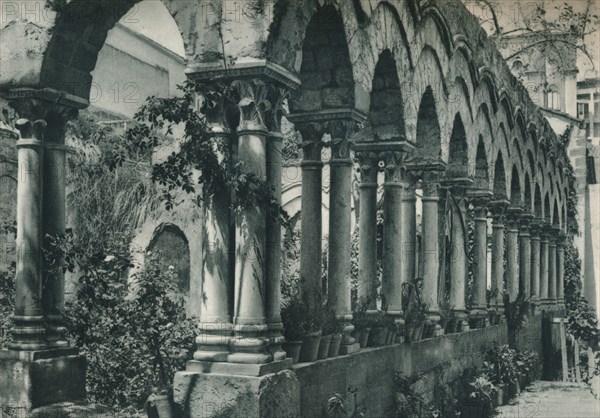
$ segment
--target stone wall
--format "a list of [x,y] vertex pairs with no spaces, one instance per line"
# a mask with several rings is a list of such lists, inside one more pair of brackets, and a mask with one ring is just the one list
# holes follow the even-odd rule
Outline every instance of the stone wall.
[[[335,393],[341,394],[346,400],[345,404],[350,414],[354,407],[353,396],[347,390],[353,386],[358,390],[356,405],[368,417],[390,416],[395,407],[395,393],[394,376],[396,371],[408,376],[417,373],[425,373],[423,389],[423,394],[427,397],[433,384],[433,374],[441,365],[444,369],[445,378],[451,381],[458,378],[463,369],[472,366],[482,366],[484,352],[495,345],[507,344],[508,338],[506,325],[496,325],[463,333],[446,335],[409,344],[399,344],[384,347],[363,349],[353,355],[318,361],[313,363],[301,363],[294,366],[294,370],[300,383],[300,404],[302,417],[325,417],[328,399]],[[542,346],[542,317],[539,315],[532,318],[519,334],[517,340],[517,345],[520,350],[533,350],[541,354]]]

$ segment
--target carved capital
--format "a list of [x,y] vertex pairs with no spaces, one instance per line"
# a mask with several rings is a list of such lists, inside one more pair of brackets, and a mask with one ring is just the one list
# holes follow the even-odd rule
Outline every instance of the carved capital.
[[389,183],[399,183],[402,181],[404,168],[403,166],[405,159],[406,161],[407,154],[406,152],[398,151],[387,151],[382,153],[381,157],[385,164],[385,181]]
[[358,163],[361,176],[361,183],[365,184],[366,183],[372,184],[377,182],[377,177],[379,169],[379,163],[381,159],[380,153],[372,152],[357,152],[355,158]]
[[267,129],[271,132],[281,132],[281,119],[285,114],[284,101],[288,98],[290,93],[289,89],[283,86],[274,84],[269,84],[267,91],[267,99],[269,103],[269,107],[266,111],[266,123]]
[[252,130],[253,131],[267,131],[266,118],[266,113],[270,108],[270,104],[267,99],[267,93],[268,89],[267,85],[263,80],[254,78],[255,79],[242,79],[233,81],[231,84],[240,114],[240,122],[238,127],[238,131]]

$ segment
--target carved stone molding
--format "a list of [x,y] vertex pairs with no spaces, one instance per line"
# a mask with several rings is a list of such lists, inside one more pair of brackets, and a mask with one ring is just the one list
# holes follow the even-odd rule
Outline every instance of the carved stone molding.
[[387,151],[381,153],[381,157],[385,164],[385,183],[401,183],[403,176],[404,166],[404,162],[407,156],[407,152],[399,151]]
[[379,163],[381,160],[381,155],[376,152],[363,151],[361,152],[357,152],[355,158],[358,163],[359,168],[361,175],[361,184],[377,184],[377,177],[379,170]]

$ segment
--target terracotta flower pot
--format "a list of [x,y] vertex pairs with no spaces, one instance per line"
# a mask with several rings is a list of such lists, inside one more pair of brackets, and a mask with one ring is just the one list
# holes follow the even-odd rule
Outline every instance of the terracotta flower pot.
[[369,335],[371,330],[370,328],[365,328],[361,330],[359,336],[359,342],[360,348],[365,348],[369,339]]
[[308,333],[302,338],[302,346],[300,350],[299,362],[313,362],[317,360],[321,336],[321,331]]
[[390,345],[394,343],[395,341],[396,336],[396,332],[391,330],[388,330],[386,345]]
[[292,359],[294,364],[298,363],[299,359],[300,352],[302,344],[302,341],[287,341],[282,344],[283,351],[284,349],[285,353],[286,351],[287,357]]
[[171,404],[166,394],[152,394],[147,399],[145,407],[148,417],[170,418],[173,416],[172,413]]
[[507,393],[506,384],[502,383],[497,385],[497,390],[498,404],[500,405],[504,405],[508,402],[508,398]]
[[318,352],[318,356],[317,356],[319,360],[324,359],[326,359],[328,356],[332,335],[330,334],[328,335],[321,336],[319,348]]
[[386,335],[387,329],[383,327],[375,327],[371,329],[369,336],[368,343],[368,347],[379,347],[384,345],[386,340]]
[[342,339],[342,335],[340,334],[335,334],[331,336],[331,341],[329,346],[328,357],[330,358],[337,357],[339,354],[340,347]]

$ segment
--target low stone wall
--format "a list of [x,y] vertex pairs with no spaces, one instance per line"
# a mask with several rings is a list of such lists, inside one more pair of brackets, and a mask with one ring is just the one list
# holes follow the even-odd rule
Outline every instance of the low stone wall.
[[[340,393],[344,398],[346,407],[350,414],[356,409],[364,413],[366,417],[381,417],[394,416],[395,402],[395,390],[394,380],[395,372],[400,372],[407,376],[417,373],[425,373],[424,394],[428,392],[427,375],[442,366],[447,380],[453,380],[459,377],[464,369],[471,366],[482,366],[484,352],[495,345],[508,343],[508,334],[505,323],[458,334],[452,334],[420,341],[410,344],[399,344],[377,348],[368,348],[351,355],[309,363],[300,363],[293,367],[300,384],[300,409],[302,417],[326,417],[327,402],[333,393]],[[517,337],[517,345],[520,350],[532,350],[541,354],[542,344],[542,316],[538,315],[530,319]]]

